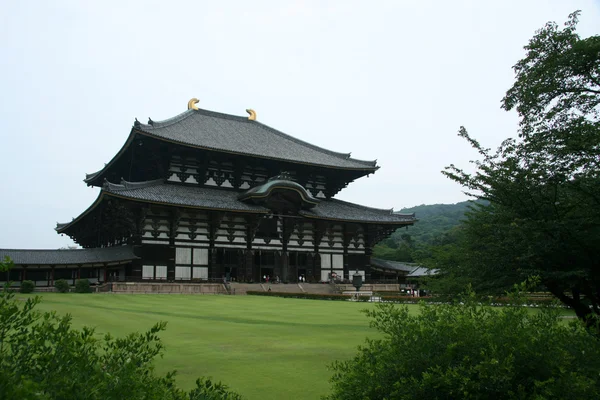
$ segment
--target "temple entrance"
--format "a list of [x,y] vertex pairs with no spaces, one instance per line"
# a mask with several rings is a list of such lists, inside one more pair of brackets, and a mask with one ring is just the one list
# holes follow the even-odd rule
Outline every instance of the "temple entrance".
[[298,278],[299,282],[307,282],[308,280],[307,270],[303,268],[298,268]]
[[254,270],[259,271],[259,282],[266,282],[266,277],[269,276],[269,282],[273,282],[276,280],[275,267],[275,251],[270,251],[260,250],[255,252],[254,259]]
[[290,280],[300,282],[309,282],[308,269],[308,259],[309,255],[305,252],[290,252],[289,255],[290,276]]
[[273,282],[275,278],[274,273],[274,269],[272,268],[262,268],[260,269],[261,273],[260,274],[261,278],[261,282],[266,282],[268,276],[269,282]]
[[239,268],[235,267],[230,267],[226,266],[225,269],[225,276],[227,281],[236,281],[238,280],[237,269]]

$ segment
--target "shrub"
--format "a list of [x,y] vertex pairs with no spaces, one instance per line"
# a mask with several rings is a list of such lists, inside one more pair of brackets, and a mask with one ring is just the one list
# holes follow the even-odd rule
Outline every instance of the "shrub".
[[75,292],[78,293],[91,293],[92,291],[89,280],[85,279],[81,279],[76,281],[75,288]]
[[384,334],[382,339],[366,341],[352,360],[333,363],[332,391],[328,399],[355,399],[466,398],[540,399],[561,398],[593,399],[600,398],[600,341],[587,330],[582,322],[577,321],[568,326],[560,322],[560,308],[547,307],[533,313],[519,304],[519,297],[513,297],[510,305],[503,307],[482,306],[479,300],[470,292],[459,304],[428,304],[421,302],[420,314],[411,314],[408,307],[384,303],[364,312],[371,318],[371,325]]
[[62,293],[66,293],[69,292],[70,288],[70,286],[67,281],[63,279],[58,279],[60,280],[56,280],[54,285],[58,292]]
[[25,280],[21,282],[20,291],[22,293],[31,293],[33,292],[35,288],[35,284],[33,281],[29,280]]
[[[267,296],[274,297],[294,298],[305,299],[328,300],[347,301],[352,297],[348,295],[338,294],[325,294],[303,293],[299,292],[297,293],[281,292],[267,291],[269,292],[259,291],[247,291],[247,295]],[[359,297],[359,301],[365,301],[365,302],[370,300],[370,296],[367,295]]]
[[[163,354],[163,346],[158,335],[166,326],[166,322],[160,322],[144,333],[137,332],[117,339],[107,333],[100,339],[93,328],[73,329],[70,315],[60,316],[53,312],[39,312],[34,309],[40,301],[40,297],[32,297],[23,302],[17,300],[6,284],[0,295],[0,399],[64,399],[113,400],[129,399],[138,400],[240,400],[241,396],[229,390],[225,385],[201,378],[196,383],[196,387],[187,393],[176,386],[175,373],[171,372],[161,376],[155,372],[153,362],[156,357]],[[0,262],[0,273],[5,269],[5,263]]]

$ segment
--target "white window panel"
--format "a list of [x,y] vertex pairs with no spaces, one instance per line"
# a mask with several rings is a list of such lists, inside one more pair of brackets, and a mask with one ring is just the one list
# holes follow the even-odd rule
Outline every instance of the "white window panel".
[[178,280],[190,280],[191,278],[191,267],[187,266],[176,266],[175,269],[175,279]]
[[193,267],[193,279],[208,279],[208,267]]
[[143,265],[142,275],[142,279],[153,279],[154,277],[154,266],[152,265]]
[[331,267],[331,254],[321,254],[321,268],[326,269],[330,269]]
[[332,257],[332,267],[335,268],[343,268],[343,255],[341,254],[333,254]]
[[331,273],[327,270],[321,270],[321,281],[328,281],[329,279],[329,273]]
[[192,249],[190,248],[183,248],[177,247],[176,250],[176,264],[188,264],[188,265],[192,263]]
[[202,248],[196,248],[195,250],[194,248],[193,259],[193,264],[196,265],[208,265],[208,249]]
[[166,279],[167,277],[167,266],[161,266],[157,265],[156,268],[156,274],[155,278],[158,279]]

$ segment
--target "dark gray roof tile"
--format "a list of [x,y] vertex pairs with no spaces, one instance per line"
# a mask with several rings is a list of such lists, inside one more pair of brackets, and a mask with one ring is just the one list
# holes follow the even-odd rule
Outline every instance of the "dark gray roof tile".
[[[168,205],[206,209],[255,213],[267,213],[271,211],[263,206],[246,203],[238,200],[239,192],[232,190],[209,187],[190,186],[164,182],[160,180],[153,181],[132,183],[124,181],[120,184],[105,182],[99,199],[104,195],[115,196],[126,199]],[[400,226],[413,224],[416,220],[413,214],[395,214],[390,210],[376,209],[334,199],[328,200],[322,199],[313,209],[300,211],[300,215],[310,218],[341,221],[392,224]],[[56,230],[61,233],[75,222],[93,209],[94,205],[69,224],[57,224]],[[94,204],[100,204],[98,199]]]
[[127,261],[139,258],[135,255],[131,246],[118,246],[116,247],[85,249],[61,250],[50,250],[0,249],[0,259],[4,259],[7,256],[12,259],[15,264],[20,265],[75,265],[99,263],[109,263],[123,261]]
[[349,153],[340,153],[321,148],[293,137],[256,121],[252,121],[245,117],[229,115],[200,109],[198,110],[189,110],[173,118],[151,124],[141,124],[134,126],[135,130],[157,137],[186,145],[240,154],[246,154],[259,157],[319,166],[323,166],[347,169],[370,170],[377,170],[376,161],[364,161],[351,158]]

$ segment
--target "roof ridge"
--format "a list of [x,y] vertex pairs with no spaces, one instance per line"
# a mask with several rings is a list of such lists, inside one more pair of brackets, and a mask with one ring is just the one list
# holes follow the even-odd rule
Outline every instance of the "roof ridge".
[[192,110],[187,110],[173,117],[169,118],[165,120],[158,121],[154,121],[150,124],[139,123],[138,129],[146,128],[151,129],[161,128],[169,126],[186,119],[191,116],[197,113],[215,117],[220,118],[236,120],[240,120],[242,122],[248,121],[247,117],[228,114],[218,112],[199,108],[197,110],[191,109]]
[[157,185],[158,184],[164,183],[164,179],[158,179],[149,181],[145,181],[133,182],[127,181],[122,178],[119,184],[113,183],[105,179],[102,189],[110,191],[133,190]]
[[34,251],[70,251],[87,250],[91,250],[89,249],[83,249],[85,248],[77,249],[31,249],[6,249],[0,248],[0,251],[29,251],[27,252]]
[[370,207],[351,202],[345,201],[338,199],[331,199],[328,201],[334,201],[343,203],[352,206],[356,206],[362,208],[371,210],[375,211],[386,212],[390,214],[390,215],[394,215],[393,208],[389,209],[385,209]]
[[108,251],[108,249],[121,249],[127,247],[133,247],[130,245],[125,245],[121,246],[102,247],[92,248],[88,248],[66,249],[61,248],[55,249],[8,249],[0,248],[0,251],[29,251],[27,252],[34,251],[59,251],[63,252],[80,251]]
[[297,143],[336,157],[346,160],[351,160],[368,166],[375,167],[377,160],[372,161],[355,159],[351,157],[351,153],[344,153],[338,152],[321,147],[297,138],[260,122],[248,120],[247,116],[240,116],[229,114],[199,108],[196,110],[188,110],[174,117],[161,121],[154,121],[150,124],[146,124],[140,123],[135,127],[142,130],[149,129],[163,128],[184,120],[196,113],[223,119],[235,120],[240,122],[257,124],[266,129],[279,136]]
[[303,145],[307,146],[316,150],[324,152],[328,154],[333,155],[346,160],[350,159],[357,162],[374,167],[376,167],[376,160],[371,161],[361,160],[350,157],[352,152],[346,153],[336,152],[313,144],[297,138],[257,121],[252,121],[255,123],[260,125],[265,128],[282,137]]

